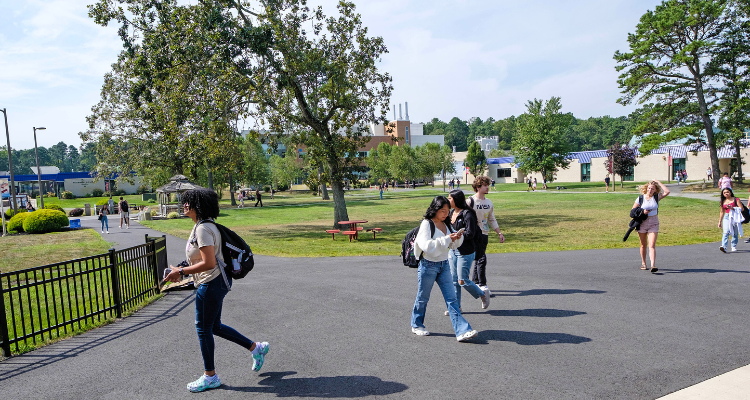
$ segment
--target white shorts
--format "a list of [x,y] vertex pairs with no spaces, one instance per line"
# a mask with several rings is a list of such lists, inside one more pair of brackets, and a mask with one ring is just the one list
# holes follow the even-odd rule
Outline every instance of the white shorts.
[[123,219],[127,219],[125,220],[129,219],[129,212],[121,212],[120,214],[120,218]]

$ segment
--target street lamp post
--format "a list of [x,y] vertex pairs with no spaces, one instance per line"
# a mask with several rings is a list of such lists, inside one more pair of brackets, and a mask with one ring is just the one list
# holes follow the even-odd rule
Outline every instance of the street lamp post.
[[45,127],[34,127],[35,154],[36,159],[37,173],[38,177],[39,193],[40,204],[42,204],[37,208],[44,209],[43,198],[41,179],[41,173],[39,164],[37,144],[36,131],[39,130],[45,130]]
[[11,207],[15,213],[17,211],[17,207],[15,194],[14,181],[13,167],[12,160],[12,154],[9,139],[9,134],[7,118],[7,110],[4,108],[0,110],[4,115],[5,124],[8,156],[9,167],[10,183],[10,196],[11,194],[10,203]]

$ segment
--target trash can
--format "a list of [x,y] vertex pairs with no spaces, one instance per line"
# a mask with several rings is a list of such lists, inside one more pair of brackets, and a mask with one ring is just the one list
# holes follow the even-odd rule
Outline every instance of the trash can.
[[91,216],[91,207],[89,203],[85,203],[84,206],[84,215],[87,216]]
[[70,218],[69,223],[70,228],[81,228],[81,226],[80,219],[71,219]]

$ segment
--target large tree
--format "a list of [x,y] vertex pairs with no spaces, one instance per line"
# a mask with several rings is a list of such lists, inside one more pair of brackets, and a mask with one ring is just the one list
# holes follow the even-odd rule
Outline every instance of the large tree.
[[[623,177],[631,172],[638,163],[636,149],[622,144],[616,143],[607,150],[607,159],[604,164],[608,171],[616,175],[620,175],[621,181],[621,187],[623,187]],[[614,187],[614,181],[613,183],[613,189]]]
[[466,155],[465,164],[473,176],[477,177],[483,174],[488,165],[486,156],[479,143],[474,140],[468,148],[467,157]]
[[571,114],[564,114],[560,112],[562,106],[560,97],[553,97],[546,101],[535,99],[526,104],[527,112],[521,115],[517,120],[517,134],[513,142],[513,151],[516,162],[522,170],[529,172],[539,172],[550,179],[554,171],[560,168],[567,168],[570,162],[567,157],[571,149],[569,138],[572,119]]
[[652,133],[641,148],[643,154],[665,142],[682,138],[699,141],[701,132],[705,132],[706,141],[709,148],[715,187],[718,183],[720,172],[712,117],[720,97],[721,82],[708,66],[721,39],[729,25],[727,13],[728,0],[665,0],[653,10],[646,12],[641,18],[634,33],[628,35],[629,52],[615,52],[614,58],[619,64],[615,67],[621,74],[618,80],[623,96],[617,101],[625,106],[634,102],[646,105],[641,119],[635,129],[636,134]]

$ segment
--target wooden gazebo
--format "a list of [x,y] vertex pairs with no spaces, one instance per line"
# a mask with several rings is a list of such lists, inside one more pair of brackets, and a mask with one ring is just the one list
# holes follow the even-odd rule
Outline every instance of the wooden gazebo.
[[158,195],[159,207],[159,215],[166,216],[171,211],[176,211],[182,215],[182,209],[178,206],[173,206],[169,205],[170,201],[170,196],[173,192],[177,194],[177,201],[180,201],[181,194],[189,190],[198,189],[204,189],[204,188],[189,181],[186,176],[178,174],[170,178],[170,182],[156,189]]

